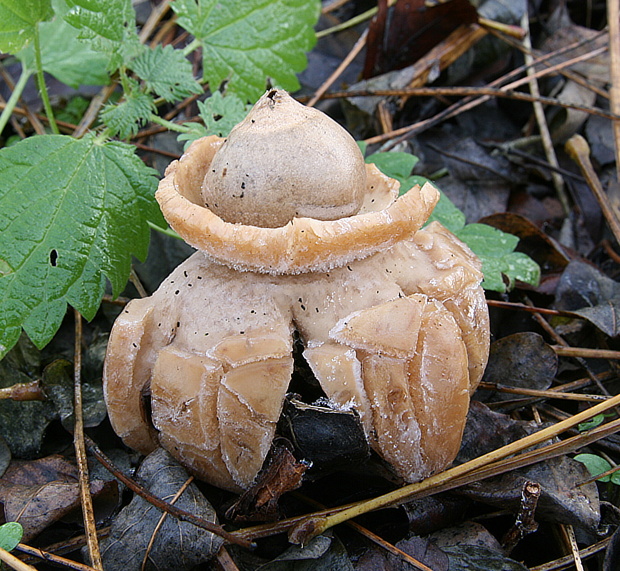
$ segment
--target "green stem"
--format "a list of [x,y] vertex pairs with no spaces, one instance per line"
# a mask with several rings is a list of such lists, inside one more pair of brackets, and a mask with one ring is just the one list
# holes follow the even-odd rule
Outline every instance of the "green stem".
[[179,236],[180,235],[170,228],[163,228],[154,223],[150,221],[147,221],[148,226],[154,230],[168,236],[178,239],[183,239]]
[[95,137],[94,142],[95,145],[101,145],[105,143],[110,137],[110,131],[109,129],[105,129],[102,131]]
[[39,31],[39,27],[35,25],[34,42],[34,46],[36,70],[39,91],[49,123],[51,129],[54,134],[60,134],[59,130],[54,117],[45,81],[42,63]]
[[190,133],[191,129],[182,125],[166,120],[154,114],[152,114],[150,118],[152,122],[162,126],[172,131],[183,133]]
[[197,49],[202,45],[200,41],[197,39],[195,39],[183,49],[183,56],[187,56],[191,53]]
[[32,76],[33,72],[23,67],[20,78],[14,87],[13,91],[0,117],[0,135],[8,123],[8,122],[25,88],[28,79]]
[[[183,55],[186,57],[202,46],[202,41],[195,39],[183,49]],[[205,84],[206,82],[204,76],[199,81],[200,84]]]
[[341,23],[332,27],[316,32],[316,37],[319,38],[324,37],[333,33],[339,32],[352,27],[371,18],[378,12],[378,8],[374,7],[354,17],[347,21]]
[[119,68],[119,77],[121,85],[122,88],[125,95],[129,94],[131,90],[127,75],[127,69],[124,65]]

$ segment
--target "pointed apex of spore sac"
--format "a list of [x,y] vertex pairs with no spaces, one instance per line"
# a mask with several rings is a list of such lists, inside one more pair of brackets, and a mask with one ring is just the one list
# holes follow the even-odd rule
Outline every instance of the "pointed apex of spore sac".
[[355,141],[345,129],[322,112],[302,105],[283,90],[271,89],[262,96],[243,121],[236,126],[215,156],[203,183],[202,194],[205,205],[227,222],[266,227],[282,227],[296,217],[307,217],[322,220],[334,220],[354,215],[360,210],[366,186],[366,171],[363,157]]

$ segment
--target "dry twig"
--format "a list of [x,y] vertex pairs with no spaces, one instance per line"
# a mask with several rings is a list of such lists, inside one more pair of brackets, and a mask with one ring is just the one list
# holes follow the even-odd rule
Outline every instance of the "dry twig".
[[535,482],[526,481],[522,488],[520,508],[513,525],[504,536],[501,543],[506,553],[510,554],[514,548],[525,536],[534,532],[538,529],[538,524],[535,519],[535,512],[541,492],[541,485]]
[[[161,515],[159,520],[152,533],[147,546],[142,563],[141,571],[146,571],[150,553],[156,537],[164,522],[167,516],[167,512],[163,512]],[[184,483],[170,501],[170,505],[174,505],[194,479],[191,475]]]
[[68,559],[41,549],[40,548],[36,548],[20,543],[16,549],[21,552],[47,562],[78,571],[97,571],[96,569],[90,566],[77,562]]
[[308,107],[313,107],[320,99],[329,88],[351,63],[363,48],[365,46],[368,33],[368,28],[361,35],[349,53],[334,71],[317,90],[314,95],[307,104]]
[[0,388],[0,400],[7,399],[17,401],[28,401],[37,400],[42,401],[46,398],[39,381],[37,380],[27,383],[16,383],[8,387]]
[[81,348],[82,340],[82,317],[78,311],[74,309],[75,325],[74,386],[74,444],[79,475],[79,485],[84,524],[87,539],[87,543],[91,565],[96,569],[103,571],[103,565],[99,549],[98,539],[91,494],[90,493],[90,482],[84,435],[84,427],[82,407],[82,395],[81,378],[82,356]]
[[86,436],[85,441],[90,451],[105,468],[132,491],[146,500],[151,504],[163,511],[182,521],[186,521],[203,529],[221,537],[230,542],[249,549],[253,548],[254,544],[250,541],[235,534],[226,531],[221,526],[178,508],[155,496],[134,480],[125,475],[122,471],[117,468],[113,463],[99,448],[91,439]]

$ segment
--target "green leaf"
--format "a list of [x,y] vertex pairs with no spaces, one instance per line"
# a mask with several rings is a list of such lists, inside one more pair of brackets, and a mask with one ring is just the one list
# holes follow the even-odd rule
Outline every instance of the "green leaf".
[[578,429],[581,433],[591,429],[595,428],[601,425],[605,419],[605,418],[609,416],[614,416],[612,415],[607,415],[602,413],[595,416],[588,421],[578,424]]
[[[517,237],[485,224],[469,224],[454,233],[467,244],[482,261],[483,265],[482,269],[484,276],[483,287],[488,290],[503,292],[514,287],[515,279],[535,286],[540,280],[540,268],[530,257],[523,253],[514,251],[519,241]],[[503,275],[508,279],[508,288],[504,282]]]
[[145,50],[130,64],[130,68],[144,81],[148,89],[170,102],[178,101],[197,93],[202,93],[202,88],[193,76],[191,64],[181,50],[176,50],[170,44],[164,48],[159,44],[153,49]]
[[405,193],[418,183],[421,186],[429,180],[427,178],[416,175],[411,175],[411,172],[419,160],[416,156],[403,152],[389,151],[391,152],[379,152],[368,156],[365,160],[366,163],[373,163],[386,175],[399,181],[400,183],[399,194],[401,195]]
[[443,192],[441,191],[439,200],[436,206],[428,220],[428,223],[435,221],[438,221],[452,232],[455,233],[464,228],[466,220],[465,216]]
[[[440,192],[440,198],[427,223],[438,221],[459,238],[482,260],[483,281],[481,285],[488,290],[505,292],[507,288],[504,278],[508,278],[508,288],[513,288],[516,280],[536,286],[540,279],[540,268],[528,255],[515,251],[519,238],[488,225],[475,223],[466,225],[465,215],[459,210],[445,194]],[[366,162],[373,162],[384,174],[401,181],[401,195],[403,192],[403,181],[407,190],[416,184],[423,185],[428,179],[415,175],[408,175],[419,159],[407,153],[388,152],[377,153],[366,158]]]
[[211,134],[206,128],[203,124],[196,122],[187,122],[182,125],[189,131],[182,133],[180,133],[177,138],[177,141],[181,142],[185,142],[184,147],[184,152],[188,148],[191,143],[199,138],[207,136]]
[[320,10],[320,2],[313,0],[177,0],[171,4],[178,16],[178,23],[195,37],[203,49],[203,68],[204,78],[214,90],[227,79],[227,90],[238,94],[243,100],[256,101],[266,88],[268,79],[290,92],[300,88],[295,73],[303,70],[307,64],[306,52],[312,48],[316,41],[313,27],[317,22]]
[[59,121],[63,121],[77,125],[89,107],[89,100],[79,95],[77,95],[68,100],[64,108],[57,110],[56,117]]
[[68,23],[79,30],[79,38],[87,41],[87,45],[93,50],[105,54],[108,62],[108,71],[113,72],[123,65],[127,65],[131,60],[147,49],[141,44],[136,30],[135,13],[130,0],[65,0],[70,8],[64,16]]
[[[43,70],[49,73],[62,82],[76,89],[81,85],[104,85],[109,83],[110,79],[106,70],[109,59],[103,54],[93,50],[86,44],[78,39],[78,31],[64,20],[60,14],[66,11],[66,5],[60,0],[54,0],[54,6],[57,16],[51,21],[40,24],[40,33],[41,55]],[[35,70],[35,58],[33,45],[29,45],[17,55],[27,69]]]
[[[504,292],[513,288],[516,280],[533,285],[537,285],[540,279],[540,267],[530,258],[525,254],[518,252],[514,252],[496,257],[482,250],[477,252],[472,249],[482,261],[482,271],[484,275],[484,279],[482,285],[485,289],[500,292]],[[504,277],[508,279],[508,285],[504,282]]]
[[0,526],[0,548],[9,551],[13,550],[21,541],[23,534],[23,527],[17,522],[8,522]]
[[124,100],[117,104],[106,105],[100,115],[103,122],[111,131],[113,135],[117,135],[122,139],[126,139],[136,134],[140,127],[144,125],[156,110],[153,99],[150,95],[136,90],[126,93]]
[[519,241],[518,237],[505,233],[500,230],[485,224],[473,223],[475,224],[469,224],[457,232],[460,239],[467,243],[470,248],[475,252],[480,252],[490,257],[500,257],[514,251]]
[[517,280],[535,286],[540,282],[541,273],[540,266],[531,258],[527,254],[520,252],[513,252],[503,257],[505,265],[502,271],[510,279],[510,288],[514,287],[514,281]]
[[410,175],[412,170],[419,161],[417,157],[408,153],[402,152],[393,152],[380,152],[369,155],[365,160],[366,163],[373,163],[385,174],[393,178],[401,179],[406,179]]
[[100,143],[91,136],[78,140],[71,137],[46,135],[30,137],[11,147],[0,150],[0,231],[3,239],[0,243],[0,258],[10,270],[0,277],[0,359],[17,340],[22,326],[38,347],[44,346],[53,336],[60,325],[68,302],[90,320],[94,316],[104,292],[106,278],[110,281],[115,295],[121,291],[129,274],[132,254],[144,259],[147,251],[149,235],[147,219],[155,216],[156,207],[153,195],[157,182],[153,172],[134,153],[134,148],[118,142]]
[[236,94],[229,93],[224,97],[218,90],[204,102],[200,101],[198,103],[199,115],[203,122],[204,126],[199,123],[185,123],[184,126],[191,130],[190,132],[179,135],[178,140],[191,142],[197,138],[209,135],[216,135],[220,137],[226,137],[234,126],[243,120],[247,114],[251,106],[244,103]]
[[53,12],[50,0],[0,0],[0,51],[15,54],[28,44],[34,38],[37,24],[52,18]]
[[97,35],[115,42],[122,42],[125,37],[125,29],[131,25],[135,26],[135,14],[131,5],[131,0],[66,0],[70,9],[65,17],[70,24],[77,28],[87,29]]
[[[595,477],[605,472],[609,471],[612,467],[608,461],[601,457],[593,454],[584,453],[575,456],[574,460],[580,462],[586,466],[592,477]],[[598,479],[598,481],[605,482],[609,482],[612,476],[608,475]]]
[[235,125],[241,122],[247,114],[251,106],[247,105],[237,96],[231,93],[224,96],[219,92],[216,91],[211,97],[204,102],[198,102],[199,115],[203,121],[208,134],[213,134],[223,137],[227,136]]

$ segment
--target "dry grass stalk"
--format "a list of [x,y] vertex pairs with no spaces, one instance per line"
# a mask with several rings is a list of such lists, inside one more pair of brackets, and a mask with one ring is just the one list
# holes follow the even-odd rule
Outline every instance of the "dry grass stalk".
[[577,571],[584,571],[584,569],[576,539],[574,530],[572,525],[562,525],[561,529],[565,535],[566,541],[570,549],[573,562]]
[[0,548],[0,562],[4,563],[12,569],[16,571],[35,571],[37,569],[25,563],[15,556],[9,552],[2,548]]
[[600,395],[574,393],[549,390],[541,390],[507,386],[496,383],[481,382],[478,388],[494,390],[505,393],[546,398],[566,400],[572,400],[588,402],[597,402],[607,400],[608,397]]
[[[533,107],[547,161],[554,167],[558,169],[559,165],[548,126],[543,106],[538,102],[534,102]],[[556,171],[552,171],[551,176],[557,194],[566,215],[570,212],[570,203],[565,191],[563,178]],[[523,44],[527,51],[524,54],[526,64],[532,66],[534,57],[531,54],[532,47],[529,29],[529,16],[526,10],[522,20],[522,25],[527,32],[523,40]],[[537,80],[534,76],[535,71],[533,67],[528,67],[527,74],[529,82],[530,93],[536,97],[540,97],[540,92]]]
[[[479,41],[487,35],[487,30],[476,24],[462,25],[452,32],[448,37],[433,48],[423,57],[413,65],[410,72],[413,78],[409,83],[408,87],[412,88],[424,86],[434,74],[439,70],[444,70]],[[403,106],[408,98],[402,97],[399,105]]]
[[[607,14],[609,37],[610,63],[610,77],[611,81],[610,96],[610,105],[612,112],[618,114],[620,110],[620,10],[619,3],[615,1],[607,1]],[[616,167],[618,175],[618,180],[620,180],[620,120],[616,119],[612,123],[614,135],[616,158]]]
[[46,397],[38,380],[37,380],[26,383],[16,383],[8,387],[0,388],[0,400],[7,399],[18,401],[28,401],[37,400],[42,401],[46,399]]
[[551,347],[558,356],[566,357],[597,358],[617,360],[620,359],[620,351],[600,349],[591,348],[571,347],[552,345]]
[[[582,136],[577,134],[571,137],[566,143],[565,148],[570,157],[577,163],[590,188],[594,194],[600,206],[602,212],[618,244],[620,244],[620,221],[617,214],[612,207],[608,198],[590,160],[590,149],[588,144]],[[614,121],[615,125],[619,121]]]
[[[550,562],[545,564],[530,568],[530,571],[560,571],[564,569],[568,569],[574,566],[574,559],[572,554]],[[605,539],[579,551],[579,555],[582,560],[590,557],[606,549],[611,538],[605,538]]]
[[[435,116],[391,132],[366,139],[366,144],[382,143],[389,140],[395,139],[385,150],[389,150],[401,142],[443,121],[454,117],[463,112],[468,111],[488,101],[492,97],[487,95],[475,98],[467,98],[452,105]],[[532,77],[538,78],[548,76],[580,62],[590,59],[603,52],[606,48],[601,48],[566,61],[561,62],[548,68],[535,72],[529,77],[522,78],[505,85],[500,89],[509,93],[530,81]],[[490,83],[489,88],[498,87],[516,75],[516,71],[521,71],[530,67],[525,65]],[[554,57],[557,53],[547,54],[536,60],[533,64],[538,64]]]
[[[362,514],[380,508],[397,505],[413,500],[449,490],[568,453],[587,446],[620,430],[620,419],[616,420],[569,438],[507,458],[506,457],[558,435],[568,429],[620,403],[620,395],[529,436],[512,443],[497,450],[415,484],[409,485],[374,499],[336,507],[304,516],[299,516],[271,524],[261,525],[243,529],[233,533],[235,537],[256,539],[299,528],[310,523],[315,525],[314,529],[318,534],[332,526]],[[317,522],[324,526],[319,530]]]

